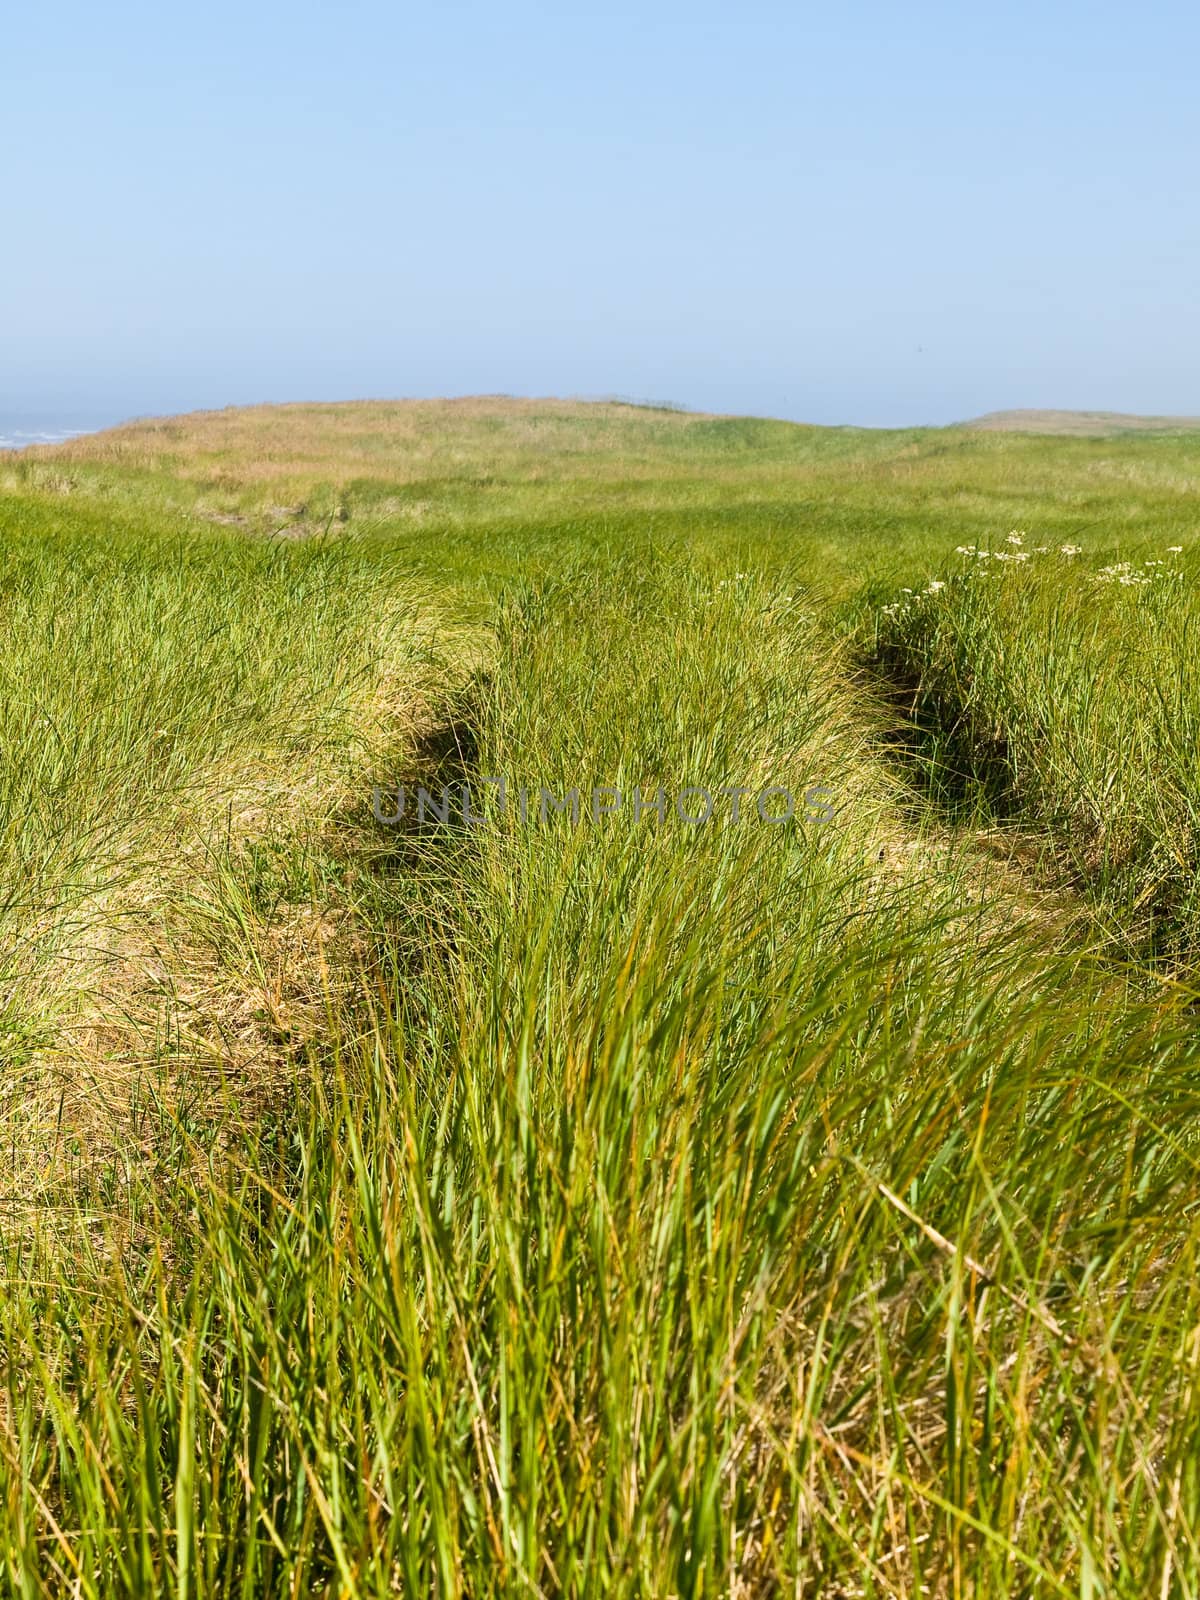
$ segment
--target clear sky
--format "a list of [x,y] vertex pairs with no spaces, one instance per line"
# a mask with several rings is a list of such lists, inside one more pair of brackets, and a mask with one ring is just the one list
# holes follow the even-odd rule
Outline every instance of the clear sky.
[[504,393],[621,396],[825,422],[941,422],[1015,405],[1200,413],[1200,8],[1192,3],[1020,0],[1009,3],[655,3],[570,4],[279,0],[60,0],[54,5],[8,6],[0,35],[0,412],[85,410],[126,415],[266,400]]

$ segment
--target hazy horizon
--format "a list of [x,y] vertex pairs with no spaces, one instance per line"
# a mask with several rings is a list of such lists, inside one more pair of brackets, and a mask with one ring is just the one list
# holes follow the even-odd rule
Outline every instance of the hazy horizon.
[[[817,426],[863,428],[883,431],[927,427],[950,427],[993,415],[1014,412],[1066,413],[1192,421],[1200,416],[1200,398],[1192,411],[1148,405],[1140,409],[1108,404],[1059,404],[1052,400],[984,405],[970,412],[936,416],[895,414],[869,421],[833,413],[814,415],[759,408],[698,404],[667,395],[641,395],[630,392],[542,392],[509,388],[421,392],[408,394],[360,392],[310,393],[301,391],[259,395],[248,392],[235,399],[205,398],[181,399],[179,403],[96,403],[49,402],[42,396],[25,408],[6,385],[0,392],[0,449],[11,448],[14,434],[48,433],[58,436],[100,430],[127,422],[233,408],[280,405],[321,405],[363,402],[388,403],[472,398],[486,395],[524,400],[610,402],[702,413],[754,417]],[[46,442],[29,437],[23,443]]]
[[[33,445],[61,443],[70,438],[131,422],[229,408],[227,406],[191,406],[175,411],[130,410],[83,411],[69,408],[61,411],[0,409],[0,450],[24,449]],[[886,430],[973,424],[991,417],[1025,416],[1104,417],[1118,421],[1146,420],[1196,423],[1199,419],[1184,413],[1121,413],[1105,408],[1018,407],[1000,409],[938,423],[900,422],[890,424],[826,423],[813,424],[809,418],[773,418],[770,413],[731,413],[810,425]],[[683,412],[697,412],[701,409],[669,400],[644,398],[627,395],[534,395],[496,394],[495,398],[544,400],[548,405],[560,401],[625,404],[652,408],[660,406]],[[283,400],[248,401],[244,405],[315,405],[367,403],[381,404],[478,398],[464,395],[432,396],[362,396],[346,397],[315,396]]]

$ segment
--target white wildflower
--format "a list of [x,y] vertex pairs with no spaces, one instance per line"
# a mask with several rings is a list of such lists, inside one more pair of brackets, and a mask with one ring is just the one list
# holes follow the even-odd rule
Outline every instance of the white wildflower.
[[1093,582],[1116,582],[1123,586],[1135,586],[1149,583],[1152,579],[1143,573],[1135,573],[1130,562],[1125,561],[1107,566],[1094,575]]
[[1066,556],[1074,556],[1081,553],[1081,547],[1071,544],[1066,544],[1060,547],[1060,553]]

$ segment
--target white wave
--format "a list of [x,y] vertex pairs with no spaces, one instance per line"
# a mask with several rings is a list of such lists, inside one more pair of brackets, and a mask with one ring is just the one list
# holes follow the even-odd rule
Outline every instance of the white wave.
[[0,432],[0,449],[15,450],[21,449],[34,445],[51,445],[65,442],[70,439],[82,436],[94,430],[89,428],[25,429],[10,428]]

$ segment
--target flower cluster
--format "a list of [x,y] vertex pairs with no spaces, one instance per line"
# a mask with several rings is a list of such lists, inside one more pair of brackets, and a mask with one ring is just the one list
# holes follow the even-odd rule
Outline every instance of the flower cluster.
[[[982,561],[992,560],[1021,563],[1027,561],[1031,554],[1049,554],[1049,547],[1045,546],[1033,547],[1030,551],[1023,548],[1027,535],[1025,531],[1014,529],[1005,536],[1005,543],[1015,548],[1008,550],[994,551],[973,545],[960,545],[956,547],[956,554],[974,557]],[[1079,546],[1065,546],[1061,548],[1063,554],[1075,554],[1079,552]]]
[[[1158,569],[1164,568],[1168,565],[1161,559],[1147,559],[1142,564],[1144,570],[1139,573],[1129,561],[1112,564],[1101,569],[1093,575],[1093,581],[1099,583],[1115,583],[1128,587],[1146,584],[1159,574]],[[1173,565],[1163,576],[1180,576],[1179,569]],[[1174,554],[1179,553],[1180,547],[1168,547],[1168,553]]]
[[901,592],[909,598],[905,601],[899,601],[881,607],[881,614],[890,617],[907,614],[912,608],[913,603],[927,597],[936,595],[947,586],[945,580],[931,579],[924,590],[915,591],[910,587],[904,587]]
[[[983,563],[1023,564],[1032,557],[1051,554],[1048,546],[1025,548],[1027,530],[1013,529],[1003,538],[1007,549],[994,550],[973,545],[959,545],[954,548],[959,556],[972,558],[971,569],[963,576],[996,576],[994,564],[989,572]],[[1107,566],[1092,575],[1092,581],[1099,583],[1114,583],[1128,588],[1147,584],[1157,577],[1180,579],[1183,574],[1177,564],[1154,558],[1143,561],[1141,570],[1136,570],[1132,562],[1124,561]],[[930,579],[922,591],[907,587],[902,590],[903,598],[881,608],[881,615],[891,618],[906,615],[924,598],[934,596],[947,587],[943,579]],[[1083,554],[1083,547],[1072,542],[1058,546],[1058,554],[1069,560]],[[1168,546],[1165,553],[1175,557],[1183,552],[1183,546]]]
[[1129,562],[1121,562],[1100,569],[1093,577],[1093,581],[1099,583],[1118,583],[1124,586],[1132,586],[1149,582],[1148,576],[1136,573]]

